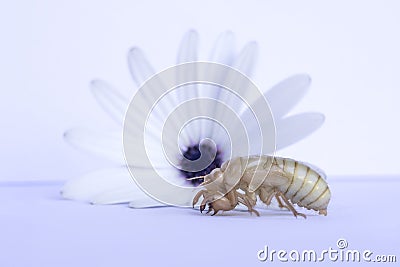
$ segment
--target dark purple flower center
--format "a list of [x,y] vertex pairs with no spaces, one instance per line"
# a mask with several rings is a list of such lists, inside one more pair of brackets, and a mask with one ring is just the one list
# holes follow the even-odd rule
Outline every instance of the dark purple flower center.
[[[218,149],[214,149],[207,144],[202,144],[201,152],[200,149],[199,144],[196,144],[187,148],[183,153],[184,158],[181,163],[180,171],[185,179],[202,176],[209,174],[213,169],[221,167],[222,163],[222,152]],[[194,186],[197,186],[205,180],[201,178],[199,179],[192,180],[188,181]],[[205,168],[197,167],[199,166],[206,166]]]

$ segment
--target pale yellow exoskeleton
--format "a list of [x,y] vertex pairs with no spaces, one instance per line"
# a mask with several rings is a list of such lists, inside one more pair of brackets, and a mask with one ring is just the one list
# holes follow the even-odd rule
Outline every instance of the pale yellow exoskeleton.
[[200,205],[200,210],[202,213],[208,203],[209,208],[208,212],[214,211],[213,216],[220,210],[227,211],[234,209],[239,203],[247,206],[249,211],[259,215],[254,207],[258,198],[268,206],[275,197],[280,207],[284,207],[292,211],[293,215],[306,217],[305,215],[296,211],[292,204],[297,204],[298,206],[317,211],[323,215],[327,215],[327,208],[331,195],[328,185],[325,179],[325,174],[313,166],[291,159],[265,155],[260,156],[240,157],[227,161],[219,168],[214,169],[210,174],[204,176],[203,189],[197,193],[193,200],[193,206],[198,202],[201,196],[204,198]]

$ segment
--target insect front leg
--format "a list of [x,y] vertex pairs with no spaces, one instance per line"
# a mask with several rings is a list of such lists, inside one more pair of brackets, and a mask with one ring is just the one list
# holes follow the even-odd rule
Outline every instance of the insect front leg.
[[212,195],[205,196],[204,194],[204,198],[200,205],[200,212],[202,213],[204,210],[207,203],[209,204],[209,208],[207,212],[207,213],[211,212],[212,209],[210,203],[214,200],[214,196]]
[[192,203],[193,209],[196,203],[197,205],[197,203],[202,195],[204,198],[204,195],[206,191],[207,190],[202,190],[198,192],[193,199]]
[[208,213],[212,212],[210,211],[214,211],[213,215],[212,216],[216,214],[220,211],[229,211],[233,209],[237,206],[238,202],[238,198],[236,192],[237,191],[232,190],[225,195],[221,197],[222,196],[218,195],[222,193],[218,192],[218,194],[209,196],[204,199],[201,206],[200,207],[201,212],[205,209],[205,205],[208,203],[209,208],[207,212]]

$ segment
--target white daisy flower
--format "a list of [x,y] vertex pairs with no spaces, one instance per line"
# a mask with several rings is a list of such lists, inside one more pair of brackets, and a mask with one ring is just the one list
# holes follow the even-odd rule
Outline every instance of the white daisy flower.
[[[105,157],[119,164],[114,168],[100,170],[68,181],[61,190],[64,198],[86,201],[96,204],[106,204],[129,203],[131,207],[138,208],[160,206],[164,205],[144,193],[135,183],[126,167],[123,151],[122,132],[125,113],[130,101],[109,84],[101,80],[91,81],[91,89],[97,101],[104,109],[120,126],[120,131],[107,133],[94,132],[83,128],[77,128],[69,130],[64,134],[65,140],[72,145]],[[156,162],[154,168],[171,182],[180,185],[189,183],[196,187],[202,180],[186,180],[189,178],[206,175],[230,158],[232,149],[222,128],[216,127],[211,120],[196,121],[189,124],[182,130],[178,145],[181,151],[172,157],[177,161],[174,165],[165,158],[160,147],[160,142],[156,140],[156,133],[163,128],[156,125],[157,118],[152,119],[150,115],[149,123],[155,122],[151,130],[154,134],[154,138],[149,141],[148,155]],[[305,94],[311,82],[310,76],[304,74],[298,74],[284,80],[262,94],[269,103],[275,124],[276,136],[276,149],[278,150],[290,145],[304,138],[321,126],[324,120],[323,114],[311,112],[287,116],[288,112]],[[225,32],[217,39],[208,61],[220,63],[233,67],[248,76],[252,73],[257,54],[257,43],[249,42],[237,56],[233,48],[234,38],[232,32]],[[160,110],[171,108],[178,103],[201,96],[206,96],[223,103],[227,103],[236,107],[241,121],[247,121],[250,112],[245,105],[217,86],[201,85],[201,91],[198,87],[191,90],[177,90],[171,93],[173,101],[159,101]],[[156,73],[146,59],[142,51],[135,47],[129,51],[128,58],[129,67],[132,77],[138,88],[148,79]],[[184,37],[178,52],[177,63],[194,62],[199,60],[197,56],[198,36],[196,31],[190,30]],[[195,170],[194,162],[202,156],[211,158],[209,165]],[[255,127],[248,132],[249,140],[253,140],[252,135],[257,135]],[[182,198],[181,202],[190,204],[191,198],[184,196],[176,196]],[[220,112],[217,108],[209,105],[208,109]],[[147,169],[142,169],[143,175],[146,176]],[[132,166],[138,168],[142,166]]]

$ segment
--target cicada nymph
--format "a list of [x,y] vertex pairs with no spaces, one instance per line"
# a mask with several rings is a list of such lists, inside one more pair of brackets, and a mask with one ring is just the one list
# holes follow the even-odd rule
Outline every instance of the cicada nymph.
[[209,209],[207,213],[213,212],[213,216],[220,211],[228,211],[233,209],[239,204],[245,205],[250,213],[254,212],[259,217],[259,213],[254,208],[258,197],[265,205],[270,205],[273,198],[277,200],[280,208],[286,208],[290,210],[295,217],[300,216],[306,218],[305,214],[297,212],[292,204],[317,211],[322,215],[327,215],[327,209],[331,195],[324,173],[311,165],[287,158],[276,157],[266,155],[262,156],[239,157],[225,162],[220,168],[215,169],[209,174],[204,177],[204,181],[201,185],[205,188],[198,192],[193,199],[193,206],[198,202],[201,196],[204,196],[200,206],[201,213],[208,204]]

